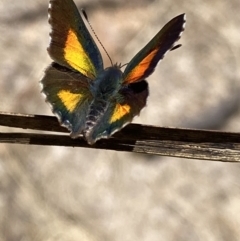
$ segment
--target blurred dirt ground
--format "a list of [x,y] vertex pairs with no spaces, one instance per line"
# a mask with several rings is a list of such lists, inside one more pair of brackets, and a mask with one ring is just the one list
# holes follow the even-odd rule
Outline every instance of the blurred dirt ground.
[[[222,163],[171,158],[75,148],[8,145],[1,144],[0,149],[0,241],[53,241],[57,240],[112,241],[128,241],[132,240],[151,241],[197,241],[201,240],[222,241],[234,241],[240,238],[240,164]],[[181,41],[183,45],[180,49],[169,53],[157,68],[154,74],[149,78],[150,94],[148,105],[134,122],[162,126],[188,127],[225,130],[239,132],[240,128],[240,72],[239,68],[240,56],[240,5],[238,0],[226,0],[198,1],[192,0],[120,1],[110,1],[84,0],[76,2],[79,7],[84,7],[95,30],[114,62],[126,63],[154,36],[165,23],[178,14],[185,12],[187,16],[187,25]],[[47,0],[0,0],[0,111],[53,115],[40,92],[39,82],[44,70],[51,61],[46,52],[50,27],[47,22]],[[1,127],[0,131],[14,131],[10,129]],[[109,61],[101,49],[107,66]]]

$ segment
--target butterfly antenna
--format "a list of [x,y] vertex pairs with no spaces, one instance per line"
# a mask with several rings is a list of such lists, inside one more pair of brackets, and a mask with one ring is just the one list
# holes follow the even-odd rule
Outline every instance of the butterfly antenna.
[[81,10],[83,15],[85,19],[89,25],[94,35],[98,41],[108,57],[110,61],[112,66],[113,66],[113,64],[112,60],[110,56],[101,42],[98,37],[93,28],[88,19],[88,17],[85,10],[82,8]]
[[175,50],[182,46],[181,44],[178,44],[174,46],[169,50],[171,51]]
[[120,69],[121,68],[127,65],[129,63],[124,63],[126,64],[120,65]]

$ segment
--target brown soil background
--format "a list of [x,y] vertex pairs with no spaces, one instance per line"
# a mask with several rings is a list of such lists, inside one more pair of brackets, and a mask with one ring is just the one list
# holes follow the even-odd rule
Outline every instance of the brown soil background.
[[[240,164],[235,164],[171,158],[75,148],[8,145],[0,144],[0,241],[44,241],[67,240],[102,241],[128,241],[132,240],[149,241],[198,241],[202,240],[221,241],[234,241],[240,239]],[[240,5],[238,0],[221,0],[203,1],[195,0],[111,1],[84,0],[76,2],[79,7],[84,7],[95,30],[114,62],[126,63],[151,39],[168,20],[183,12],[187,13],[187,25],[181,41],[183,47],[168,54],[149,79],[150,94],[148,105],[134,122],[161,126],[188,127],[234,131],[240,131],[240,110],[239,106],[240,74],[239,66],[240,58]],[[40,93],[39,81],[44,70],[51,61],[46,52],[50,27],[47,22],[48,0],[0,0],[0,110],[10,112],[52,115],[49,107]],[[1,127],[0,131],[13,131],[10,129]],[[101,49],[107,66],[109,62]]]

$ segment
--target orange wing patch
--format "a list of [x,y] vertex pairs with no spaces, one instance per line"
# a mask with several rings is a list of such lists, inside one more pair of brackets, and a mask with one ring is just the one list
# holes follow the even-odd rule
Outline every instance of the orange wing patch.
[[90,61],[89,57],[86,52],[85,52],[83,47],[79,41],[77,36],[75,32],[74,31],[70,29],[68,32],[66,41],[64,49],[64,56],[69,65],[73,67],[73,68],[77,70],[84,75],[89,77],[93,77],[88,75],[93,72],[96,77],[96,72],[92,62]]
[[154,58],[158,51],[158,49],[153,49],[136,67],[132,69],[132,70],[126,77],[124,81],[124,82],[131,83],[132,83],[138,80],[143,76],[145,72],[149,67],[153,58]]
[[62,90],[56,95],[59,97],[63,104],[69,112],[73,112],[80,100],[82,99],[83,95],[81,94],[76,94],[72,93],[68,90]]
[[125,104],[123,105],[117,104],[113,112],[113,114],[110,120],[110,123],[112,123],[120,119],[130,112],[131,107],[129,105]]

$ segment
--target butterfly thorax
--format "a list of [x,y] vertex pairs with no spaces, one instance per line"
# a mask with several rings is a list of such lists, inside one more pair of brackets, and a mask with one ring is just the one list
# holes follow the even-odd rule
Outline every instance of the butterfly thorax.
[[115,96],[119,91],[121,87],[122,83],[122,71],[116,66],[112,66],[114,67],[109,67],[102,71],[92,83],[91,87],[90,88],[92,94],[94,98],[100,98],[100,99],[108,101],[111,97]]

